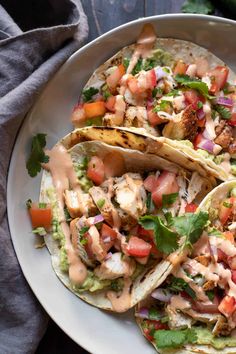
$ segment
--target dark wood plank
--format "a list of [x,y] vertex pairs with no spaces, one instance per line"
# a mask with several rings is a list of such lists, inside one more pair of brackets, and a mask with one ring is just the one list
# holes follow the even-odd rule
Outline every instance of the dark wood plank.
[[161,1],[159,0],[145,0],[145,15],[148,16],[164,14],[173,13],[180,13],[181,11],[181,7],[184,1],[185,0],[174,0],[176,1],[170,0]]
[[136,19],[145,16],[145,0],[81,0],[84,10],[88,17],[89,25],[89,35],[88,42],[95,38],[111,29],[120,25]]

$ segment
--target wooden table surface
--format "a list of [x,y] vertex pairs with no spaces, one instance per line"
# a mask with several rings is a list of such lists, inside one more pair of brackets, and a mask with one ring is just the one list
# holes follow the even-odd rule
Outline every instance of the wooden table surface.
[[[171,13],[180,13],[182,4],[183,4],[184,0],[81,0],[86,14],[88,16],[89,28],[89,36],[87,42],[89,42],[104,33],[117,26],[142,17]],[[76,344],[50,319],[48,328],[35,354],[89,354],[87,352]],[[217,9],[215,13],[217,15],[222,15]]]

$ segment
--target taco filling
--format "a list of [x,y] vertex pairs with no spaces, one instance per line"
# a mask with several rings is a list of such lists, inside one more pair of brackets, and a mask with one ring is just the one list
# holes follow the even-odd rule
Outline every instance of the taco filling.
[[[141,304],[136,314],[143,332],[147,339],[153,343],[159,352],[177,348],[187,349],[186,354],[193,348],[203,353],[211,353],[208,346],[220,351],[227,347],[236,347],[236,338],[235,334],[236,322],[236,248],[235,241],[236,219],[236,186],[235,181],[224,195],[213,191],[210,195],[214,196],[216,203],[209,199],[201,204],[199,209],[209,211],[208,220],[203,233],[192,249],[192,251],[178,266],[173,268],[171,273],[158,289],[153,292],[150,297]],[[184,229],[182,225],[173,218],[169,222],[175,232]],[[231,350],[226,353],[233,353]],[[223,187],[219,186],[216,190]]]
[[78,103],[75,107],[72,116],[72,122],[77,127],[88,125],[123,126],[129,128],[142,128],[146,132],[156,136],[179,141],[179,148],[183,150],[187,147],[197,151],[193,155],[210,161],[220,166],[228,173],[236,174],[236,140],[235,136],[236,114],[236,100],[235,77],[226,65],[206,50],[188,42],[168,39],[157,39],[151,25],[145,25],[136,45],[125,48],[119,53],[97,70],[87,84]]
[[[191,173],[157,156],[145,154],[134,150],[112,147],[100,142],[84,142],[68,150],[60,143],[45,152],[49,161],[43,164],[45,170],[42,181],[40,203],[51,210],[52,216],[52,228],[49,235],[45,236],[45,241],[52,255],[53,266],[60,278],[79,296],[89,302],[102,307],[98,300],[94,302],[94,299],[102,298],[106,303],[104,307],[119,312],[125,311],[136,303],[155,287],[162,273],[157,268],[162,261],[166,260],[164,271],[171,265],[167,257],[179,249],[179,237],[172,238],[170,233],[158,218],[168,213],[174,217],[179,217],[186,212],[193,212],[204,196],[212,189],[212,185],[207,179],[200,176],[197,172]],[[162,233],[158,236],[150,230],[142,228],[143,221],[154,215],[159,221],[159,227]]]

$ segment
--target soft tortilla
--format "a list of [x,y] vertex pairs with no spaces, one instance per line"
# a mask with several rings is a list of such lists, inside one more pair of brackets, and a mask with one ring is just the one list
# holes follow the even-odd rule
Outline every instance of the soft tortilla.
[[[162,49],[172,54],[175,61],[182,60],[188,63],[193,63],[200,57],[207,59],[209,63],[210,69],[218,65],[222,66],[226,64],[220,59],[206,49],[191,42],[177,39],[165,38],[157,38],[156,43],[154,47]],[[173,155],[175,155],[177,149],[179,152],[179,156],[183,155],[183,159],[179,158],[183,162],[182,166],[188,168],[193,168],[189,165],[188,158],[194,160],[206,170],[208,171],[216,177],[224,181],[232,177],[220,166],[215,163],[210,159],[206,159],[195,151],[195,150],[179,141],[163,137],[156,137],[155,139],[161,142],[165,147],[165,151],[161,156],[165,157],[165,153],[170,156],[171,161],[175,162]],[[122,49],[111,58],[106,61],[106,62],[96,69],[84,87],[85,90],[91,86],[98,88],[105,83],[106,78],[104,72],[112,66],[122,63],[123,58],[130,58],[134,50],[135,46],[134,44]],[[236,81],[236,75],[230,68],[229,73],[229,77],[228,81],[232,83]],[[137,133],[148,135],[150,136],[145,129],[136,128],[132,128],[133,131],[137,131]]]
[[[71,154],[73,160],[77,160],[79,156],[90,156],[97,152],[99,156],[115,150],[120,152],[124,156],[127,171],[132,172],[151,171],[159,168],[175,172],[184,169],[154,154],[146,153],[130,149],[138,146],[144,150],[148,151],[148,146],[150,142],[147,137],[133,134],[129,132],[124,132],[126,137],[124,140],[129,148],[125,150],[119,142],[122,137],[123,131],[113,128],[110,129],[102,128],[97,129],[93,127],[81,129],[68,135],[58,143],[63,144]],[[143,299],[157,287],[158,287],[169,274],[172,269],[170,262],[164,260],[155,265],[151,269],[147,269],[134,281],[131,292],[131,308]],[[51,254],[52,260],[52,265],[59,279],[73,292],[80,298],[93,305],[100,308],[112,311],[111,302],[105,297],[105,291],[100,291],[96,293],[85,292],[79,293],[74,291],[70,283],[67,273],[62,272],[59,265],[59,247],[58,242],[48,235],[45,238],[45,242]],[[44,171],[41,185],[40,202],[50,202],[45,190],[49,188],[54,189],[50,172]],[[201,192],[205,195],[210,191],[215,184],[215,178],[205,178],[205,186]],[[90,141],[91,138],[95,139],[99,130],[99,141]],[[105,144],[113,141],[113,146]]]

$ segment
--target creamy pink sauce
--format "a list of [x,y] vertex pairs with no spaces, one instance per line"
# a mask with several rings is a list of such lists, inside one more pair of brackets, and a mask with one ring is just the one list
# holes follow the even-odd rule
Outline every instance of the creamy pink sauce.
[[210,239],[210,243],[220,249],[227,255],[231,257],[236,256],[236,247],[228,240],[218,237],[211,236]]
[[59,221],[61,224],[62,230],[65,237],[65,249],[67,254],[69,267],[69,277],[72,283],[79,285],[83,283],[87,276],[87,268],[82,262],[76,251],[73,246],[71,239],[71,235],[70,228],[67,224],[65,219],[64,210],[64,191],[72,186],[72,189],[79,192],[81,190],[73,165],[70,154],[67,151],[63,145],[59,144],[52,148],[52,150],[46,150],[45,152],[49,157],[49,161],[47,164],[43,164],[43,168],[50,171],[59,202],[59,209],[60,217]]
[[132,284],[132,280],[129,278],[125,278],[124,281],[124,286],[121,294],[119,295],[117,295],[117,293],[113,291],[108,291],[107,293],[107,297],[111,303],[112,305],[112,309],[116,312],[124,312],[128,310],[131,306],[131,295],[130,288]]
[[145,58],[149,56],[155,42],[156,38],[155,30],[151,24],[148,24],[144,25],[140,34],[138,38],[136,48],[133,54],[128,67],[127,70],[127,74],[131,73],[137,62],[140,57]]

